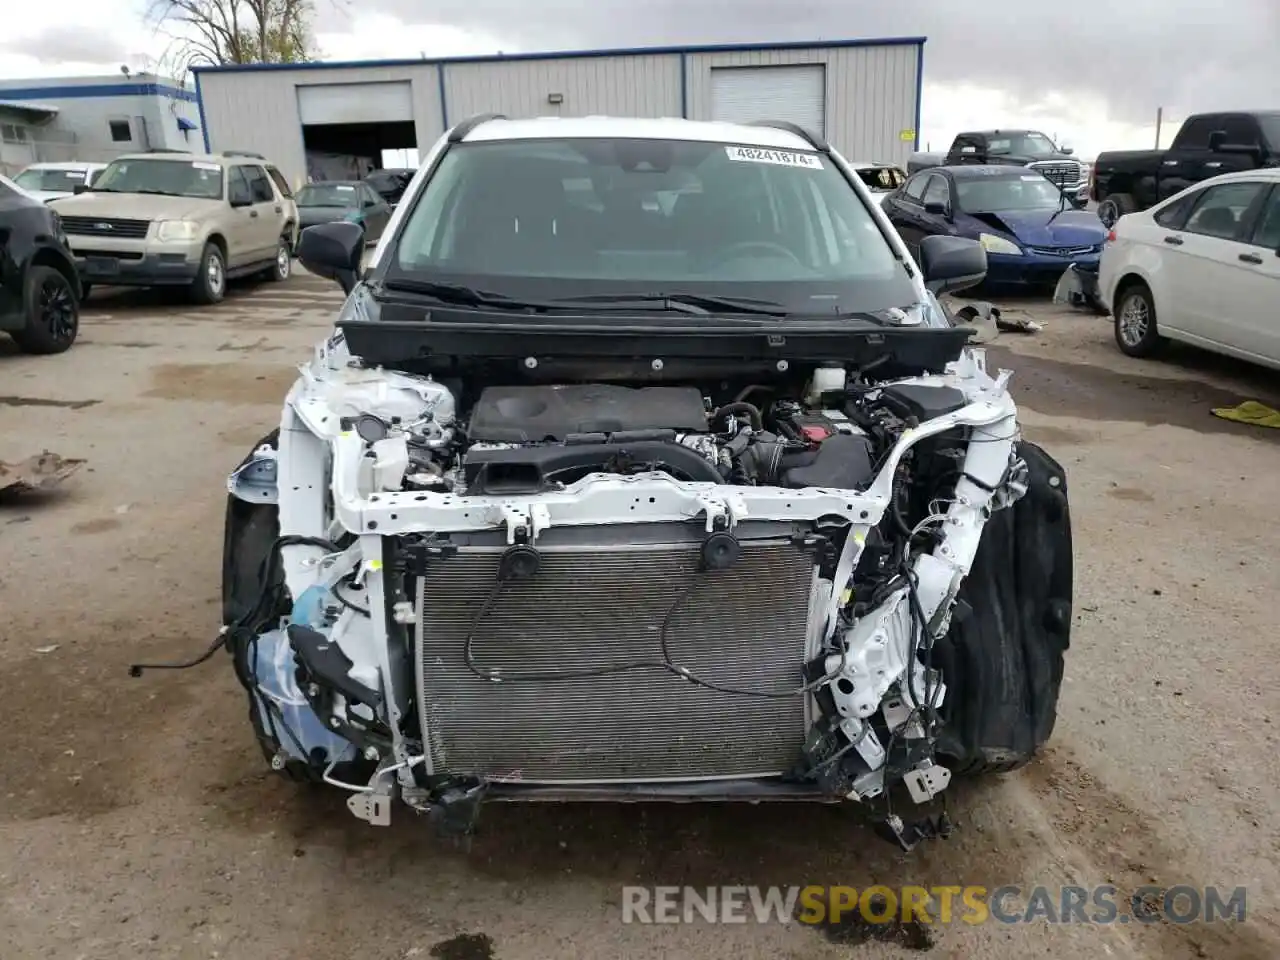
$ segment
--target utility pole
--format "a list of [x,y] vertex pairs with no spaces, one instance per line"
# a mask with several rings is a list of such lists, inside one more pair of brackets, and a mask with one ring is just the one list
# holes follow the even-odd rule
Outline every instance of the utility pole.
[[1155,149],[1159,151],[1160,147],[1161,132],[1163,117],[1163,108],[1158,106],[1156,116],[1155,139]]

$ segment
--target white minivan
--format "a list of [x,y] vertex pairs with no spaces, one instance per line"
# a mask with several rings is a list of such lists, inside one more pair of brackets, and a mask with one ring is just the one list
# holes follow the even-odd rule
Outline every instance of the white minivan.
[[63,162],[40,162],[29,165],[13,179],[28,194],[44,202],[73,195],[76,185],[91,185],[99,173],[107,167],[106,163]]

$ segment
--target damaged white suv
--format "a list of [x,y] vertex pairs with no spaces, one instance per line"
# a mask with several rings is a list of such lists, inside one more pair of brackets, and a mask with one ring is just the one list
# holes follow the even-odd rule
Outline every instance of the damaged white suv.
[[347,788],[355,815],[385,825],[397,801],[465,831],[484,799],[860,800],[878,811],[904,846],[946,823],[892,815],[891,792],[930,802],[955,774],[1012,769],[1030,759],[1052,730],[1071,618],[1072,552],[1064,470],[1019,434],[1008,372],[987,373],[984,354],[944,312],[934,294],[975,284],[987,265],[978,243],[944,236],[925,239],[917,265],[848,164],[822,140],[788,124],[742,125],[610,118],[511,120],[488,116],[457,125],[434,146],[365,267],[359,225],[336,222],[303,231],[298,254],[307,269],[340,282],[349,294],[332,336],[318,347],[285,400],[281,425],[231,474],[225,545],[223,639],[249,695],[251,723],[274,770]]

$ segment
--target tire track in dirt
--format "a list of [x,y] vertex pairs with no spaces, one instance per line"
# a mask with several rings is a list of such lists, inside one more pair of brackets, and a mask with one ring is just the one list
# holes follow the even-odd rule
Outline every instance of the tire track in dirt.
[[[1025,795],[1025,807],[1043,817],[1041,832],[1051,843],[1068,876],[1064,882],[1084,886],[1112,884],[1121,891],[1120,898],[1141,887],[1158,886],[1165,889],[1181,885],[1203,888],[1208,884],[1188,860],[1188,851],[1174,851],[1159,835],[1160,812],[1139,810],[1108,788],[1078,762],[1065,745],[1052,745],[1039,760],[1025,769],[1015,788]],[[1274,960],[1280,956],[1280,928],[1271,917],[1259,917],[1256,888],[1251,909],[1244,922],[1178,923],[1162,919],[1153,923],[1130,923],[1119,928],[1141,956],[1169,960]],[[1122,914],[1128,905],[1120,903]]]

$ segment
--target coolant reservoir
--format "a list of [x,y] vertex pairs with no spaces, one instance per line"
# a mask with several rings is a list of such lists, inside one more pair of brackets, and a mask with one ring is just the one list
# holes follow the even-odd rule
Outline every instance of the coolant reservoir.
[[816,405],[820,402],[822,394],[832,391],[843,391],[846,383],[846,372],[843,366],[836,364],[825,364],[815,369],[804,399],[806,404],[811,406]]

